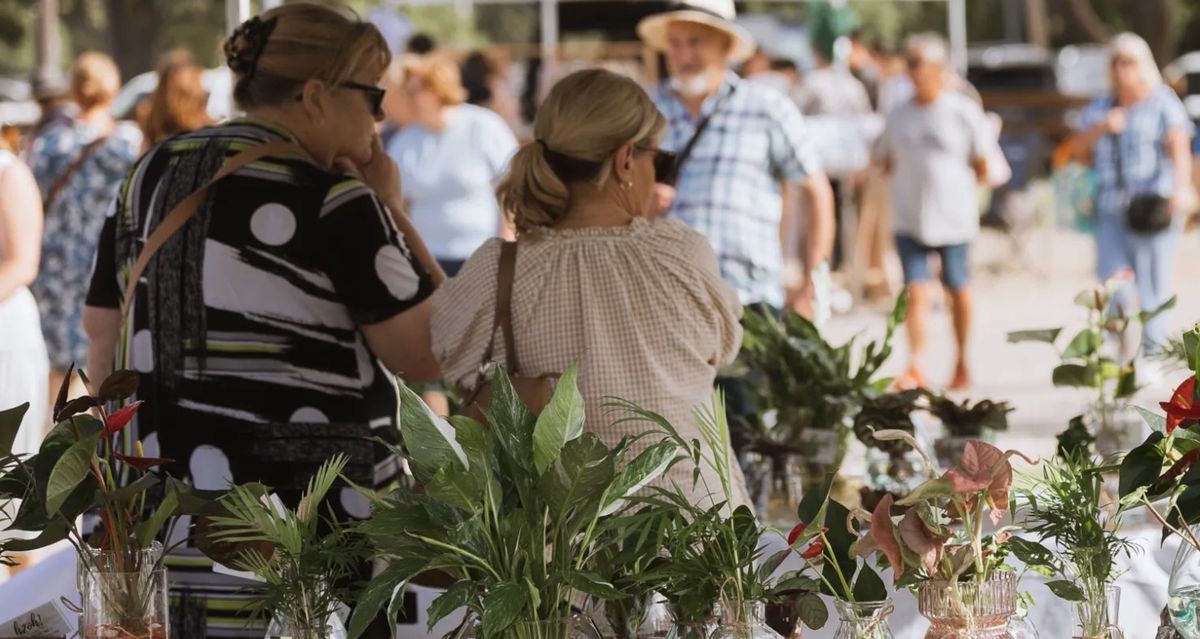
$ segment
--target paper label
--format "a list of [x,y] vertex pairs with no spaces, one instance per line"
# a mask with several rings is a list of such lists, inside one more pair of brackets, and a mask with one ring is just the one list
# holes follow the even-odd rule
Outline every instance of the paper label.
[[74,633],[74,625],[53,602],[49,602],[0,624],[0,639],[8,639],[14,637],[65,637]]

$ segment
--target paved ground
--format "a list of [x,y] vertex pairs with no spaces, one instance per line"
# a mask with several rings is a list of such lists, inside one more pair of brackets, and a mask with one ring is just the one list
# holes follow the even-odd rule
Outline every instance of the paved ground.
[[[1050,374],[1058,355],[1043,344],[1007,344],[1005,335],[1012,330],[1065,326],[1080,328],[1085,320],[1084,311],[1071,303],[1076,293],[1093,284],[1094,246],[1089,236],[1069,231],[1048,229],[1038,231],[1018,248],[1001,235],[986,231],[975,247],[972,257],[976,286],[976,320],[970,348],[975,381],[969,397],[1010,401],[1016,409],[1010,417],[1010,432],[1001,436],[999,443],[1041,456],[1054,450],[1054,435],[1063,429],[1070,418],[1080,413],[1088,394],[1051,386]],[[1200,320],[1200,270],[1194,260],[1200,241],[1194,232],[1182,240],[1174,273],[1179,303],[1169,322],[1180,330]],[[926,368],[930,383],[936,387],[948,383],[951,372],[953,348],[950,318],[942,307],[932,317]],[[836,344],[859,332],[874,336],[883,333],[883,310],[861,307],[833,318],[826,332]],[[1167,396],[1180,374],[1168,373],[1158,384],[1143,389],[1134,403],[1151,408]],[[898,375],[907,361],[907,339],[900,333],[895,353],[883,372]]]

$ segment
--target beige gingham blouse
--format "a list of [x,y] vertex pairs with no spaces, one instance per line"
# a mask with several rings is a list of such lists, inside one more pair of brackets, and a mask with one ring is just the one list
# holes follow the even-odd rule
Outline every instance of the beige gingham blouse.
[[[611,448],[623,437],[649,427],[640,423],[613,424],[619,416],[603,406],[606,397],[619,397],[665,416],[688,441],[699,436],[692,409],[710,402],[717,369],[733,361],[741,344],[741,306],[732,288],[720,278],[714,253],[704,238],[678,221],[635,218],[629,226],[537,231],[520,239],[516,263],[512,304],[514,337],[522,376],[561,374],[575,361],[579,361],[579,387],[586,404],[586,427]],[[462,388],[474,388],[493,325],[500,240],[486,242],[467,262],[456,277],[446,282],[434,295],[432,317],[433,350],[447,379]],[[677,484],[691,490],[693,467],[688,463],[679,465],[659,485]],[[711,469],[703,468],[704,481],[692,491],[697,504],[710,487],[719,501],[720,483]],[[747,503],[743,475],[733,462],[736,503]],[[505,362],[504,342],[498,330],[493,360]],[[638,451],[653,442],[641,439]]]

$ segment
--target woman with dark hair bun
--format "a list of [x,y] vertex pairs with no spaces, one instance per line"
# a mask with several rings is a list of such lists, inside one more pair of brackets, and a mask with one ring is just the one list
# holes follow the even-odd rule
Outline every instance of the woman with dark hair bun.
[[[223,489],[231,483],[262,482],[293,508],[317,467],[338,452],[350,457],[344,476],[368,487],[389,482],[400,473],[400,463],[372,438],[396,439],[397,399],[393,374],[415,383],[440,377],[430,349],[428,299],[442,275],[403,213],[399,174],[375,135],[384,91],[376,86],[391,59],[385,42],[374,26],[342,12],[314,4],[295,3],[273,9],[242,24],[227,40],[224,54],[235,76],[234,97],[248,117],[166,139],[148,151],[124,181],[102,233],[84,319],[92,342],[88,364],[93,379],[101,379],[115,366],[142,374],[137,399],[145,401],[134,426],[147,454],[176,460],[164,469],[200,489]],[[202,586],[211,612],[206,636],[263,636],[248,626],[235,598],[245,582],[221,579],[194,549],[167,559],[174,585]],[[348,486],[332,491],[329,506],[341,518],[367,517],[370,505]],[[173,234],[161,235],[182,201],[205,187],[204,200]],[[229,174],[206,188],[218,171]]]

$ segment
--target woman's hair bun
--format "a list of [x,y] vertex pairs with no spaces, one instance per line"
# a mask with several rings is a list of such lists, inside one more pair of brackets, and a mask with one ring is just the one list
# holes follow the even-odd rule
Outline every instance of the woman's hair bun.
[[258,59],[266,45],[277,22],[277,18],[263,20],[258,16],[254,16],[240,25],[230,36],[224,44],[224,52],[227,64],[232,71],[244,77],[253,76]]

